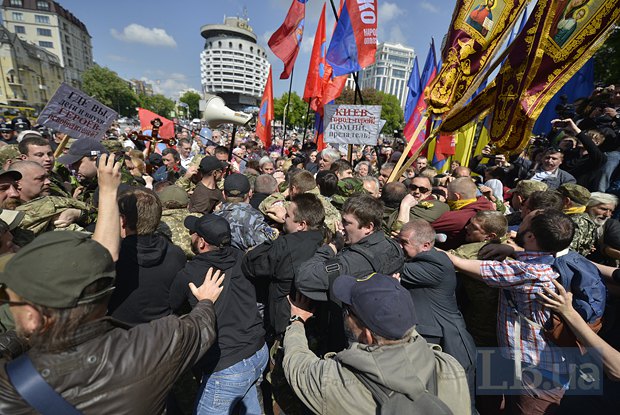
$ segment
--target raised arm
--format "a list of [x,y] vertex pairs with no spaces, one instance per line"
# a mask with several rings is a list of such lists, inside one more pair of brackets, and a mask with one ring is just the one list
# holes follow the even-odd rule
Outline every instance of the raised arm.
[[120,172],[121,162],[116,162],[113,156],[109,157],[106,153],[100,156],[98,167],[98,178],[99,194],[97,222],[93,236],[93,240],[95,240],[109,250],[114,261],[118,260],[120,248],[120,216],[117,201],[117,193],[121,178]]

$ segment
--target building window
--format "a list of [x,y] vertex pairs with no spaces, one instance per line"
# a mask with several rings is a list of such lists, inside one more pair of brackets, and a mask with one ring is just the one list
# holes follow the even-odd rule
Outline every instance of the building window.
[[25,34],[26,32],[25,27],[23,26],[15,25],[15,33],[20,34]]
[[47,41],[39,41],[39,46],[47,48],[53,48],[53,42]]
[[51,37],[52,35],[51,29],[39,28],[37,28],[37,35],[42,36]]
[[41,15],[35,15],[35,22],[41,24],[50,24],[50,20],[49,16]]
[[23,7],[23,0],[10,0],[10,6],[17,7]]
[[49,2],[45,1],[37,1],[36,4],[37,9],[42,10],[50,10],[50,6]]
[[23,21],[23,13],[17,12],[12,12],[12,20],[17,21]]

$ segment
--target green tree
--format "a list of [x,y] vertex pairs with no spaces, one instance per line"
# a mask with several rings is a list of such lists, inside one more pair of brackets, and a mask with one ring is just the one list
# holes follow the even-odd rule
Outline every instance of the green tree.
[[595,80],[608,85],[620,83],[620,26],[616,26],[612,33],[600,49],[596,53],[594,56],[595,62]]
[[136,107],[138,104],[138,97],[127,82],[122,79],[113,71],[105,67],[95,65],[82,73],[82,90],[100,102],[106,105],[116,111],[123,116],[132,116],[136,114]]
[[201,118],[200,113],[199,106],[199,102],[201,98],[200,94],[190,91],[188,91],[179,98],[179,101],[184,103],[189,106],[189,110],[190,118]]
[[141,94],[137,97],[141,107],[149,110],[154,112],[163,117],[169,118],[170,112],[174,110],[176,104],[172,100],[160,94],[156,94],[152,96]]
[[[286,122],[287,128],[296,127],[302,127],[304,123],[307,112],[307,105],[296,92],[292,92],[291,95]],[[284,93],[280,98],[274,98],[274,114],[275,120],[283,120],[284,109],[288,101],[288,93]]]
[[[361,89],[364,105],[382,105],[381,118],[386,120],[386,124],[382,130],[383,133],[390,134],[395,130],[403,128],[404,118],[404,114],[399,100],[396,96],[373,89]],[[337,104],[361,104],[359,96],[355,100],[355,90],[347,88],[342,93],[339,98],[335,99]]]

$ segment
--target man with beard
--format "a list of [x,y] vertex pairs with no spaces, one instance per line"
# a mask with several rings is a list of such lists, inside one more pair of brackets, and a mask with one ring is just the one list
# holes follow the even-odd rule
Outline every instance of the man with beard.
[[17,183],[22,177],[21,173],[17,171],[4,171],[0,169],[0,205],[4,207],[6,204],[7,200],[11,199],[18,200],[19,198],[19,194],[17,190]]
[[586,207],[586,212],[595,224],[598,226],[596,231],[597,235],[596,246],[595,250],[588,258],[599,263],[616,266],[617,262],[620,258],[620,223],[617,219],[612,219],[612,215],[618,205],[618,197],[612,194],[597,192],[592,192]]
[[215,307],[217,342],[197,365],[203,374],[200,388],[197,397],[196,414],[229,414],[243,407],[248,414],[261,413],[258,397],[257,384],[267,364],[268,352],[264,337],[265,333],[257,307],[255,289],[242,272],[241,267],[243,252],[231,246],[231,229],[229,224],[224,218],[211,214],[207,214],[199,218],[188,215],[184,223],[192,238],[192,249],[196,255],[177,275],[170,289],[170,305],[175,312],[180,313],[187,302],[194,308],[197,302],[188,287],[188,283],[201,281],[208,269],[214,268],[224,272],[223,291]]
[[[574,233],[574,224],[568,216],[555,210],[532,211],[522,222],[516,237],[516,243],[525,250],[516,253],[515,260],[493,261],[467,260],[448,253],[456,269],[471,277],[478,279],[490,286],[501,288],[503,293],[499,296],[498,323],[498,340],[502,357],[514,368],[514,373],[510,374],[509,382],[520,382],[521,386],[519,394],[507,396],[507,407],[512,413],[527,414],[543,414],[560,403],[569,380],[568,367],[564,352],[544,337],[542,327],[551,317],[550,311],[544,308],[537,298],[538,293],[544,293],[545,288],[555,292],[553,282],[560,276],[552,267],[555,261],[555,254],[569,247]],[[533,377],[538,377],[537,383]]]

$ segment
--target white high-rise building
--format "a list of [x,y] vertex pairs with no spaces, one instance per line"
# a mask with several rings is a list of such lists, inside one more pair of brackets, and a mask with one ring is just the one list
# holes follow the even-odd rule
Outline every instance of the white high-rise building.
[[399,44],[381,43],[377,46],[376,57],[376,61],[360,72],[360,86],[362,89],[369,88],[373,88],[380,91],[397,96],[403,109],[406,103],[407,91],[407,84],[412,70],[415,57],[414,49]]
[[206,25],[201,28],[201,34],[205,39],[205,46],[200,56],[201,82],[203,93],[217,95],[224,99],[228,107],[239,110],[246,107],[259,105],[267,79],[269,66],[264,48],[257,44],[257,37],[248,23],[248,19],[239,17],[225,17],[223,24],[216,24]]

